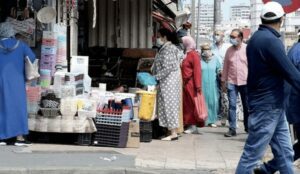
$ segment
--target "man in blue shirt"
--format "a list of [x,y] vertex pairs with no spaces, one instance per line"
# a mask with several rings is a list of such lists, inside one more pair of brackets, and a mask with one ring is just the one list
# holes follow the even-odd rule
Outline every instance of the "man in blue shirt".
[[[285,49],[281,40],[279,32],[284,19],[285,12],[279,3],[272,1],[264,5],[262,11],[261,16],[262,24],[249,41],[247,48],[248,68],[249,69],[247,82],[249,110],[250,113],[248,127],[249,134],[245,145],[244,150],[236,171],[236,174],[266,174],[272,173],[277,170],[284,174],[293,174],[293,167],[294,155],[287,121],[285,116],[284,105],[284,82],[285,80],[295,88],[300,93],[300,73],[295,67],[286,55]],[[271,146],[274,157],[274,159],[258,167],[269,144]]]
[[[290,124],[293,124],[296,134],[298,141],[297,143],[293,145],[293,148],[295,153],[294,160],[296,160],[300,158],[300,109],[299,105],[300,101],[300,94],[295,88],[291,88],[291,86],[287,84],[287,90],[288,94],[286,100],[286,109],[287,119]],[[300,29],[298,32],[298,37],[299,37],[298,41],[290,50],[288,54],[288,56],[297,69],[300,71]]]

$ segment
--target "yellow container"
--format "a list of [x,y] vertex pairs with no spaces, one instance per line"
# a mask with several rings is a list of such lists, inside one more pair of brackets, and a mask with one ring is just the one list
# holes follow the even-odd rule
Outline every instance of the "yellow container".
[[141,91],[137,91],[137,95],[138,93],[140,96],[139,116],[139,119],[147,121],[150,121],[152,118],[155,111],[156,92]]

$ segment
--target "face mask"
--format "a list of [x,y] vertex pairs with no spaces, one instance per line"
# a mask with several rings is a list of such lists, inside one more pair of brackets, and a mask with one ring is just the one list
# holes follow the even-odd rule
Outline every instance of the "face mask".
[[216,42],[220,42],[222,40],[221,37],[222,36],[214,36],[214,41]]
[[237,46],[239,44],[237,40],[235,39],[230,39],[230,43],[235,46]]
[[160,47],[161,46],[165,43],[160,39],[162,38],[158,38],[156,41],[156,45]]
[[201,55],[203,56],[201,57],[207,58],[211,56],[211,52],[208,50],[204,50],[206,51],[203,51]]

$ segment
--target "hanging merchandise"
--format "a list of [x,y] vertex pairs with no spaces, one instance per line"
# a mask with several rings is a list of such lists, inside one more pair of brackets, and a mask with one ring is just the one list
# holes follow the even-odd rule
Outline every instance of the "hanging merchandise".
[[41,74],[40,79],[40,86],[45,89],[45,88],[49,88],[51,83],[51,70],[45,69],[40,69],[40,76]]
[[67,36],[66,32],[67,32],[66,26],[61,25],[57,24],[54,25],[54,30],[57,34],[57,54],[56,65],[56,69],[61,68],[63,68],[59,71],[68,72],[67,51]]
[[44,31],[43,33],[42,46],[41,51],[41,55],[40,68],[43,69],[47,69],[51,71],[51,76],[53,76],[56,70],[55,70],[57,55],[56,56],[57,50],[57,33],[48,31]]
[[42,8],[42,9],[38,11],[37,15],[37,19],[42,23],[51,23],[56,17],[56,10],[54,8],[50,7],[46,7]]

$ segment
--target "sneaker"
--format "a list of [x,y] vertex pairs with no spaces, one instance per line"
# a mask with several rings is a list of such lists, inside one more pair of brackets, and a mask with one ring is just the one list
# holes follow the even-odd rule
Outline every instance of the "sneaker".
[[213,128],[217,128],[217,125],[215,124],[209,124],[208,126]]
[[197,132],[197,127],[193,125],[194,126],[190,126],[187,130],[184,131],[185,134],[191,134],[195,132],[196,130]]
[[236,131],[235,130],[231,130],[231,129],[226,133],[223,135],[226,137],[231,137],[236,136]]
[[0,146],[6,146],[8,144],[6,142],[2,141],[0,141]]
[[25,140],[22,141],[18,140],[13,144],[16,146],[20,146],[18,147],[25,146],[29,146],[33,144],[29,141]]

